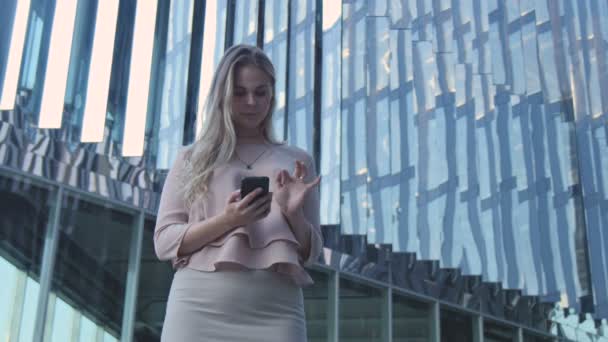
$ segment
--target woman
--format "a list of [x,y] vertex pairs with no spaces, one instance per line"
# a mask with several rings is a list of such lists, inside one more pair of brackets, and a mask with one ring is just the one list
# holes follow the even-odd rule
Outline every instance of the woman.
[[[272,117],[275,104],[275,73],[271,62],[261,49],[252,46],[238,45],[227,50],[217,68],[205,106],[205,127],[196,142],[181,151],[167,177],[162,193],[154,237],[156,254],[160,260],[171,260],[176,270],[169,295],[161,341],[306,341],[306,327],[301,287],[312,284],[312,280],[303,267],[314,263],[323,249],[319,223],[318,177],[314,173],[314,164],[311,156],[302,150],[277,142],[272,136]],[[248,176],[267,176],[271,180],[268,194],[255,198],[260,192],[259,188],[244,197],[240,197],[240,180]]]

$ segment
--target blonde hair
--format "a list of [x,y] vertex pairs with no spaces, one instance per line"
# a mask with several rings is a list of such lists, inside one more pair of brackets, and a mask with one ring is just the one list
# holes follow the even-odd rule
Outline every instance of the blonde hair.
[[183,178],[185,186],[185,201],[189,207],[198,196],[207,194],[209,181],[215,169],[220,165],[229,161],[232,157],[236,147],[237,139],[233,121],[232,105],[234,82],[237,68],[253,65],[266,73],[271,81],[271,101],[269,111],[260,126],[264,138],[272,144],[282,144],[273,137],[272,117],[276,103],[275,96],[275,88],[276,80],[274,67],[271,61],[261,49],[254,46],[241,44],[233,46],[227,50],[217,66],[203,110],[205,122],[199,136],[192,145],[186,148]]

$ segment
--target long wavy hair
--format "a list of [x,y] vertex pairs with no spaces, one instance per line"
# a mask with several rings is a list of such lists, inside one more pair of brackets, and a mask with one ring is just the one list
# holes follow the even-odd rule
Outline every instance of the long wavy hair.
[[271,81],[271,101],[269,111],[260,126],[261,132],[266,140],[273,144],[282,144],[273,135],[272,118],[276,103],[275,91],[276,79],[274,66],[270,60],[260,48],[251,45],[240,44],[231,47],[227,50],[217,66],[203,110],[205,120],[202,130],[193,144],[186,149],[183,182],[185,186],[185,200],[189,207],[198,196],[205,195],[208,191],[208,185],[214,171],[220,165],[228,162],[233,156],[236,147],[237,139],[233,121],[233,113],[232,108],[234,83],[237,69],[246,66],[254,66],[266,73]]

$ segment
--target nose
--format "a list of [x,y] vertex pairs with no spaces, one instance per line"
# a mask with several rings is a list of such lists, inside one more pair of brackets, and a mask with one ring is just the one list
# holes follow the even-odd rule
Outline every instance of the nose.
[[246,96],[246,103],[249,105],[254,105],[256,104],[255,97],[253,93],[248,93]]

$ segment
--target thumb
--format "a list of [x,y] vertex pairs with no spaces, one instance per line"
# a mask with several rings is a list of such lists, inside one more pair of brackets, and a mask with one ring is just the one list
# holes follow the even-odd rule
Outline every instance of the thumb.
[[308,187],[311,188],[312,188],[319,185],[321,180],[321,176],[320,175],[318,176],[310,183],[309,183]]
[[240,190],[234,190],[230,195],[228,199],[228,203],[232,203],[236,202],[240,200]]

